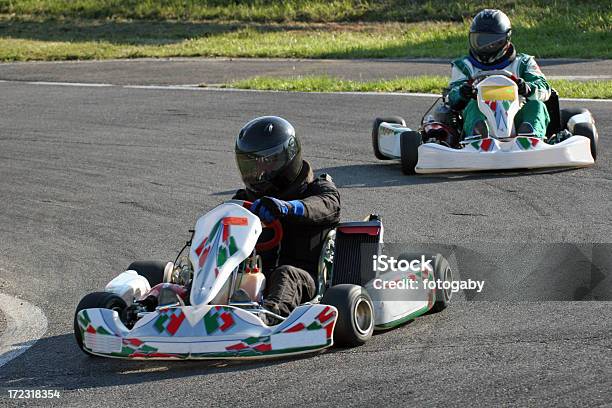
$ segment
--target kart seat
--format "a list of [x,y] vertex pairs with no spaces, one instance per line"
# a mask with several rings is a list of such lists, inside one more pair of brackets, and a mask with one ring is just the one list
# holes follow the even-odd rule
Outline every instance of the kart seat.
[[561,129],[561,117],[560,112],[559,97],[557,92],[555,89],[551,89],[551,96],[545,103],[550,118],[550,122],[547,128],[546,135],[548,137],[557,134]]

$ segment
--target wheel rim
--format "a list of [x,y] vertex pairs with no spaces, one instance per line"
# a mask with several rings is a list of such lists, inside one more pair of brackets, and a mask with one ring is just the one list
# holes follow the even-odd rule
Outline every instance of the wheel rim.
[[373,312],[371,304],[364,298],[359,298],[355,306],[354,319],[355,326],[357,330],[360,334],[364,335],[368,334],[372,327],[373,323]]
[[121,316],[123,309],[122,305],[115,301],[113,301],[105,307],[104,308],[114,311],[115,311]]
[[[445,268],[444,277],[444,281],[447,282],[451,282],[452,280],[452,271],[450,267]],[[444,289],[444,295],[446,299],[446,302],[450,300],[452,296],[452,292],[451,287]]]

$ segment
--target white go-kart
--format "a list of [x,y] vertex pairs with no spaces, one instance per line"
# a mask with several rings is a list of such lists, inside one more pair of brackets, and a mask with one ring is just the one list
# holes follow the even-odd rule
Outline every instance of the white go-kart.
[[[317,351],[336,344],[349,347],[362,345],[371,337],[374,330],[391,328],[431,311],[441,311],[449,302],[452,293],[445,289],[423,287],[417,290],[379,290],[374,283],[377,277],[394,282],[405,278],[418,282],[428,280],[452,281],[452,274],[448,262],[440,255],[431,255],[432,263],[420,263],[420,270],[407,275],[397,272],[386,272],[379,276],[361,272],[361,258],[370,266],[372,256],[363,254],[364,245],[375,250],[382,241],[383,225],[377,217],[371,215],[366,221],[342,223],[328,233],[318,261],[318,288],[316,297],[294,309],[289,316],[278,316],[262,307],[265,283],[258,251],[268,251],[282,242],[282,224],[277,220],[266,226],[247,209],[251,203],[233,200],[216,207],[198,219],[190,239],[174,262],[135,262],[109,282],[102,291],[86,294],[75,310],[74,331],[77,344],[88,355],[129,359],[189,360],[194,359],[249,359],[291,355]],[[271,229],[272,236],[266,243],[259,240],[263,229]],[[277,323],[269,325],[267,317],[273,317]],[[189,255],[180,257],[186,247]]]
[[531,135],[518,135],[514,125],[514,119],[521,106],[515,78],[509,71],[496,71],[482,72],[471,80],[476,90],[478,107],[485,117],[489,135],[466,135],[462,133],[462,119],[460,113],[450,110],[444,94],[441,103],[436,102],[423,118],[419,130],[409,128],[401,117],[378,118],[374,121],[372,140],[374,153],[377,158],[383,160],[400,160],[404,174],[428,173],[464,172],[486,170],[529,169],[568,167],[584,167],[593,165],[596,159],[598,136],[593,116],[587,109],[559,109],[559,98],[554,90],[546,104],[551,120],[544,140]]

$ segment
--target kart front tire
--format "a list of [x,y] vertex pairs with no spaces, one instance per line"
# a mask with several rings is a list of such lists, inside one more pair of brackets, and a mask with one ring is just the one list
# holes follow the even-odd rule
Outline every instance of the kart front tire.
[[376,118],[373,123],[372,136],[372,144],[375,157],[380,160],[388,160],[392,159],[386,156],[380,151],[378,142],[379,136],[379,125],[383,122],[398,124],[405,126],[405,122],[404,119],[398,116],[390,116],[388,117]]
[[93,292],[83,297],[77,306],[75,313],[73,322],[75,339],[80,349],[88,355],[93,355],[84,349],[83,342],[82,332],[79,326],[77,318],[80,311],[92,308],[101,308],[115,310],[120,314],[127,306],[125,301],[120,297],[115,294],[108,292]]
[[422,142],[422,136],[420,132],[416,131],[405,131],[400,134],[400,136],[401,169],[404,174],[411,175],[416,174],[416,166],[418,162],[418,149]]
[[135,261],[128,266],[126,270],[134,270],[141,276],[145,277],[148,281],[151,287],[155,286],[166,281],[165,274],[165,270],[167,263],[158,261]]
[[338,314],[334,332],[334,341],[336,345],[348,347],[354,347],[362,345],[371,338],[374,327],[374,310],[371,298],[365,289],[358,285],[346,284],[339,284],[327,289],[320,303],[333,306],[337,308]]

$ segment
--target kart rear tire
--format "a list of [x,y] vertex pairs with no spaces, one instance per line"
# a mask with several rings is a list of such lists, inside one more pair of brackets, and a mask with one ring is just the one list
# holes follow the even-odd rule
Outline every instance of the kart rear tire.
[[165,278],[165,269],[167,262],[166,263],[158,261],[135,261],[128,266],[126,270],[134,270],[141,276],[145,277],[148,281],[151,287],[155,286],[166,281]]
[[561,124],[561,129],[567,129],[568,122],[569,120],[572,116],[584,113],[589,113],[588,109],[582,108],[561,108],[560,111]]
[[[452,271],[446,258],[440,254],[434,256],[434,280],[436,281],[439,279],[443,281],[452,281]],[[435,288],[435,301],[430,311],[432,313],[437,313],[445,309],[449,304],[452,297],[452,293],[451,289]]]
[[93,308],[101,308],[115,310],[121,315],[122,311],[127,308],[126,302],[120,297],[115,294],[108,292],[93,292],[83,297],[77,306],[75,313],[73,322],[75,339],[80,349],[89,356],[94,356],[85,349],[84,350],[82,334],[77,319],[77,315],[81,310]]
[[416,174],[416,166],[418,162],[418,148],[423,142],[421,133],[417,131],[405,131],[400,134],[401,169],[404,174],[408,175],[412,175]]
[[339,284],[327,289],[320,303],[333,306],[337,308],[338,314],[334,331],[334,341],[336,345],[348,347],[354,347],[362,345],[371,338],[374,327],[374,310],[372,301],[367,291],[360,286],[349,284]]
[[597,156],[598,134],[594,124],[590,123],[577,123],[574,127],[574,135],[578,135],[587,137],[590,141],[590,148],[593,159],[596,160]]
[[386,156],[380,151],[378,143],[379,129],[380,124],[383,122],[400,124],[405,127],[405,123],[404,119],[398,116],[388,116],[390,117],[377,118],[374,120],[372,132],[372,144],[375,157],[380,160],[389,160],[392,159]]
[[[424,255],[426,259],[432,259],[433,272],[434,276],[433,277],[436,282],[439,279],[445,281],[452,281],[452,270],[447,260],[443,255],[423,252],[406,252],[408,253],[403,253],[397,258],[400,260],[405,260],[409,261],[415,259],[419,259]],[[435,288],[435,299],[434,303],[428,313],[436,313],[442,311],[449,305],[452,296],[452,292],[453,291]]]
[[[574,127],[572,134],[587,137],[590,141],[591,154],[595,161],[597,157],[598,137],[598,133],[594,124],[592,123],[585,122],[583,123],[577,123]],[[588,109],[582,108],[565,108],[560,110],[561,120],[561,129],[568,129],[568,123],[572,116],[587,113],[593,116]]]

